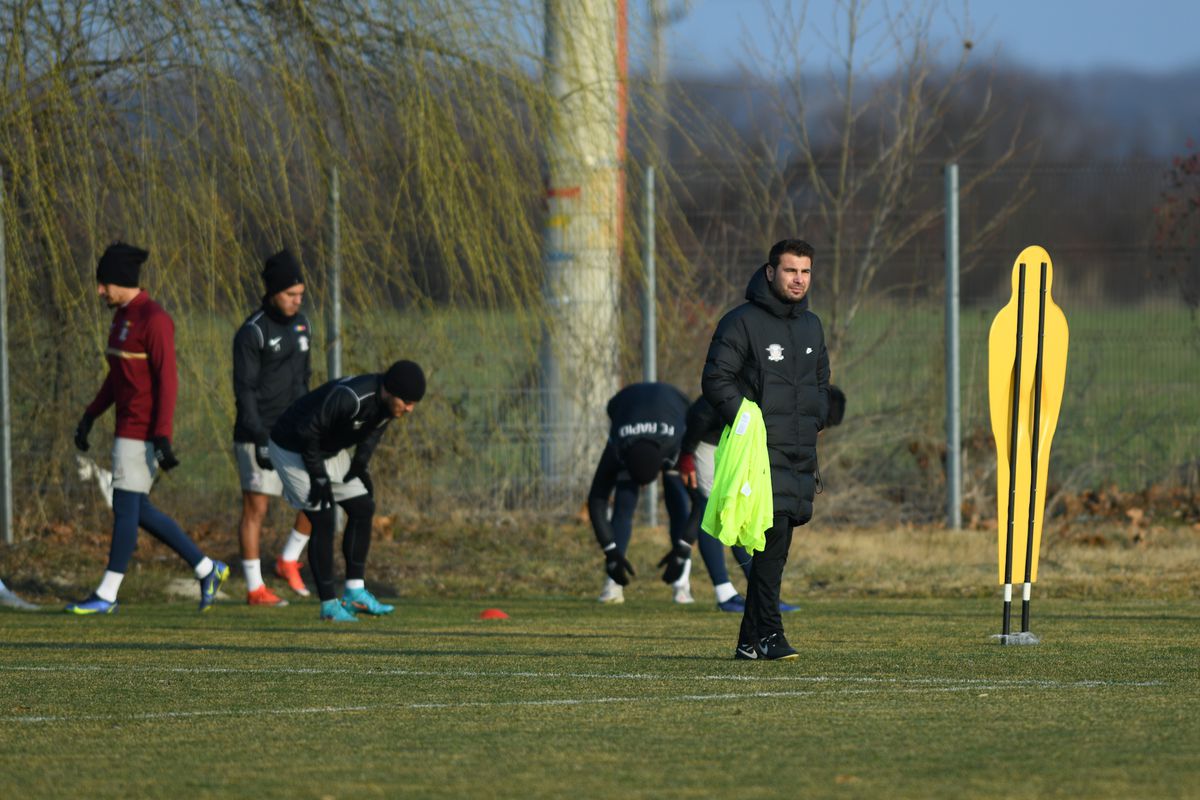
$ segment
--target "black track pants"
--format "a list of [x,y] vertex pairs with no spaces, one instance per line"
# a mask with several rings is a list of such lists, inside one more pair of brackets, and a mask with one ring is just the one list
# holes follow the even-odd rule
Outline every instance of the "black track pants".
[[371,542],[372,526],[375,504],[370,495],[363,495],[346,500],[340,504],[347,514],[347,520],[343,543],[343,553],[345,560],[347,579],[365,579],[365,568]]
[[791,521],[787,515],[775,515],[773,525],[765,534],[765,549],[753,554],[746,595],[746,605],[739,635],[739,643],[749,643],[783,630],[782,619],[779,609],[782,575],[788,557],[793,531]]
[[[343,555],[345,559],[347,579],[363,579],[365,572],[365,566],[370,547],[372,523],[375,506],[373,499],[368,495],[361,495],[339,503],[347,515],[346,529],[343,540]],[[308,549],[310,567],[321,601],[336,599],[334,565],[333,561],[335,526],[335,515],[332,507],[318,511],[306,511],[312,526],[311,540]]]
[[311,538],[308,549],[309,564],[321,601],[335,600],[333,558],[333,546],[335,519],[335,514],[332,507],[317,511],[311,510],[305,512],[309,519],[312,527]]

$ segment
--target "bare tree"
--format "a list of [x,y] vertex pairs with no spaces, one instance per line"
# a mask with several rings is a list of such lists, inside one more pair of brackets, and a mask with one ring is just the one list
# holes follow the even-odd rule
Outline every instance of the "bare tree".
[[[770,80],[771,100],[760,137],[748,151],[772,159],[742,173],[759,202],[755,209],[764,247],[775,231],[785,230],[804,235],[818,245],[820,268],[819,306],[832,352],[841,349],[863,305],[884,291],[904,285],[894,280],[883,282],[895,256],[922,236],[939,235],[944,206],[941,192],[930,191],[930,172],[971,158],[999,118],[988,83],[979,81],[968,24],[964,22],[954,61],[944,66],[931,30],[934,13],[943,13],[931,3],[904,3],[898,8],[865,0],[841,0],[835,12],[830,43],[837,56],[814,80],[813,66],[805,61],[805,43],[822,33],[809,23],[805,8],[790,4],[777,14],[771,29],[772,54],[754,66]],[[1020,151],[1020,124],[1015,124],[1003,149],[964,172],[960,195],[968,197],[999,170],[1012,163]],[[1020,182],[1003,208],[962,243],[969,255],[1000,228],[1020,201]]]
[[1158,256],[1188,307],[1194,310],[1200,307],[1200,283],[1196,277],[1196,263],[1200,255],[1200,150],[1193,141],[1187,141],[1188,153],[1174,157],[1165,177],[1166,181],[1156,212],[1154,243]]

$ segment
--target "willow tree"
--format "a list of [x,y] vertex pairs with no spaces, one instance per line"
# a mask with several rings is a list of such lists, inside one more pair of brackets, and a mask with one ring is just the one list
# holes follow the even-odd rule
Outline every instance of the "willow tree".
[[477,431],[525,413],[477,400],[483,389],[506,387],[535,367],[544,307],[542,300],[542,152],[547,97],[537,74],[541,53],[528,27],[541,4],[426,0],[419,3],[357,0],[0,0],[0,163],[4,170],[13,390],[17,446],[56,457],[23,461],[16,482],[27,488],[17,514],[29,524],[77,503],[68,427],[100,382],[107,315],[95,299],[93,267],[104,246],[118,237],[150,249],[144,284],[176,317],[182,393],[176,436],[186,466],[168,485],[202,500],[226,489],[232,396],[228,388],[230,337],[237,322],[257,300],[262,257],[286,244],[300,255],[320,320],[330,259],[329,185],[335,167],[342,183],[341,258],[348,315],[346,371],[369,371],[405,354],[423,361],[438,388],[391,457],[398,470],[405,448],[406,490],[420,498],[435,482],[475,498],[487,495],[483,482],[461,479],[463,464],[488,469],[507,455],[483,451]]

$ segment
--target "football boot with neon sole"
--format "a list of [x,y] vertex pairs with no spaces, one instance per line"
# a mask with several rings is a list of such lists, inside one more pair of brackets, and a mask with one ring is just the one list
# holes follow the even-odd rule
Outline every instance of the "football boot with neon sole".
[[66,613],[81,615],[112,614],[117,612],[118,606],[117,601],[109,602],[94,593],[84,600],[69,604],[65,608]]
[[214,566],[211,572],[204,578],[200,579],[200,591],[199,612],[206,612],[215,601],[217,593],[230,574],[230,568],[223,562],[214,560]]

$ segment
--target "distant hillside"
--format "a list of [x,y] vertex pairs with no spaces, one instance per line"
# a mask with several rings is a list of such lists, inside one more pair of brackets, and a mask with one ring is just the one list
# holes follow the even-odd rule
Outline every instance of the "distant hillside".
[[1197,100],[1200,84],[1200,67],[1164,76],[1153,76],[1124,72],[1109,72],[1067,76],[1045,80],[1073,99],[1077,107],[1086,110],[1104,123],[1113,136],[1107,144],[1113,157],[1143,156],[1154,157],[1174,155],[1183,150],[1188,139],[1200,140],[1200,104]]
[[[1026,139],[1040,143],[1042,161],[1109,160],[1131,158],[1167,158],[1184,150],[1188,139],[1200,140],[1200,103],[1195,100],[1200,82],[1200,67],[1163,76],[1126,72],[1050,75],[1012,66],[998,66],[990,78],[996,106],[1008,110],[1007,118],[1015,120],[1020,112],[1026,113]],[[760,133],[769,139],[781,131],[771,86],[738,74],[720,77],[677,77],[672,86],[672,114],[691,120],[672,140],[672,158],[685,158],[696,136],[703,140],[704,120],[722,119],[744,136]],[[820,114],[830,108],[832,97],[826,77],[816,76],[805,80],[809,113]],[[986,87],[986,76],[981,74],[974,83],[980,92]],[[812,129],[818,133],[822,126],[813,124]]]

